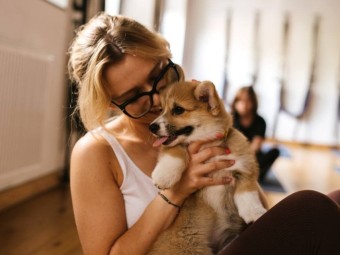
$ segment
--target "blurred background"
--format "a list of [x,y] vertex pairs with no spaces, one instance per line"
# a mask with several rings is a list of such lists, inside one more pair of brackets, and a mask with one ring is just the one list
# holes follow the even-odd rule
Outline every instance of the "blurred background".
[[272,206],[291,193],[303,189],[311,189],[326,193],[340,187],[340,0],[78,0],[0,0],[0,219],[0,254],[82,254],[73,219],[68,183],[69,157],[74,143],[82,133],[81,125],[70,117],[75,103],[76,92],[67,75],[67,52],[75,30],[101,10],[113,15],[121,14],[132,17],[151,29],[160,32],[170,43],[174,62],[183,66],[187,79],[210,80],[215,84],[228,110],[238,88],[247,85],[252,85],[258,95],[260,115],[267,121],[266,140],[264,148],[278,147],[280,154],[263,185]]

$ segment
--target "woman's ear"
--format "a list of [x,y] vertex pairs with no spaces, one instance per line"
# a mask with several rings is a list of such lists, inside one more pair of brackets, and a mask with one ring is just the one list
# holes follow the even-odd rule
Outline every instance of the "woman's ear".
[[221,109],[221,101],[220,99],[213,83],[209,81],[203,81],[199,83],[195,89],[194,93],[196,100],[208,103],[208,111],[214,116],[218,115],[220,113]]

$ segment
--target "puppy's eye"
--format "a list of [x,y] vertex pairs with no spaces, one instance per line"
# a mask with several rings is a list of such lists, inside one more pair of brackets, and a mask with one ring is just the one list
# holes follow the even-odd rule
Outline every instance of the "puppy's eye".
[[180,114],[184,113],[185,109],[179,106],[175,106],[172,110],[172,114],[175,115],[182,115]]

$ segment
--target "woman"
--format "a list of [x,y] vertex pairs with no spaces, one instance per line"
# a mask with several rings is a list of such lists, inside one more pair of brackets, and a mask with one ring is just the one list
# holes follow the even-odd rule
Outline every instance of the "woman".
[[265,121],[257,112],[258,104],[256,95],[253,87],[249,86],[250,87],[243,87],[238,90],[233,101],[231,108],[232,113],[234,117],[234,127],[241,131],[248,139],[250,143],[252,149],[255,153],[259,164],[260,171],[259,180],[260,182],[264,180],[267,173],[274,162],[278,158],[279,154],[279,149],[273,148],[265,152],[261,150],[265,137],[266,125]]
[[[186,197],[200,188],[209,185],[227,184],[231,180],[227,178],[213,179],[206,177],[210,172],[231,166],[234,161],[221,161],[213,163],[205,163],[210,157],[230,152],[225,148],[216,147],[200,150],[201,143],[197,142],[189,145],[190,163],[178,184],[171,189],[162,191],[160,196],[152,183],[150,176],[157,159],[158,149],[151,146],[154,140],[147,127],[161,112],[158,92],[170,83],[184,78],[180,67],[171,62],[168,44],[161,36],[148,30],[135,21],[124,17],[112,17],[103,13],[95,17],[80,30],[71,46],[69,66],[70,74],[79,86],[78,107],[82,121],[89,132],[78,141],[73,150],[71,160],[71,190],[76,223],[84,254],[104,255],[108,254],[131,255],[146,254],[158,236],[172,224],[179,212],[178,207],[184,203]],[[122,113],[113,118],[107,117],[120,111]]]
[[[145,254],[160,233],[172,223],[178,212],[178,208],[166,202],[164,198],[176,205],[181,205],[189,194],[206,185],[226,184],[229,178],[215,179],[207,178],[206,175],[212,171],[227,167],[234,163],[230,161],[223,161],[215,163],[203,163],[213,155],[226,153],[224,148],[212,148],[199,151],[200,143],[190,144],[191,164],[178,185],[171,189],[162,191],[162,196],[157,196],[158,191],[153,185],[150,177],[157,160],[158,150],[152,146],[154,139],[149,131],[149,125],[161,112],[158,91],[171,82],[184,78],[179,66],[171,62],[168,44],[160,35],[151,32],[136,22],[125,17],[112,17],[102,14],[93,19],[79,31],[71,47],[69,67],[73,78],[79,85],[79,98],[78,105],[81,118],[86,128],[91,131],[79,140],[73,150],[71,161],[71,187],[75,216],[80,238],[85,254]],[[124,113],[107,122],[108,108],[116,112],[120,110]]]

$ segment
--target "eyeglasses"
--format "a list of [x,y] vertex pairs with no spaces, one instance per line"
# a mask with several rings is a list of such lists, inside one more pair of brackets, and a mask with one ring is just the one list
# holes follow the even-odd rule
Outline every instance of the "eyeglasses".
[[[118,107],[123,113],[132,118],[137,119],[142,117],[149,112],[153,105],[153,96],[155,93],[159,94],[159,90],[165,88],[169,84],[178,80],[179,82],[180,76],[175,64],[168,58],[168,63],[156,78],[153,83],[151,90],[146,92],[142,92],[127,100],[123,104],[118,104],[111,99],[111,103]],[[160,81],[164,79],[164,83],[160,87]]]

